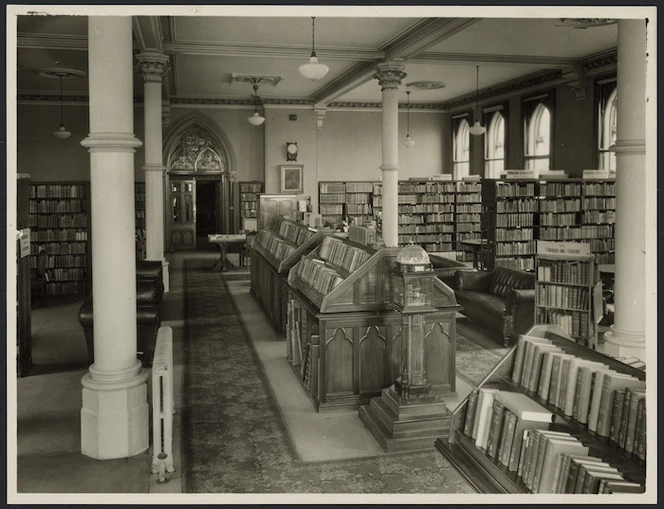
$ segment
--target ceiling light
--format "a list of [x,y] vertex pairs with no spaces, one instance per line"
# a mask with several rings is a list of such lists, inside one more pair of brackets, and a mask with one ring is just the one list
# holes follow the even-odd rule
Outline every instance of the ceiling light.
[[479,70],[479,66],[476,66],[477,70],[476,98],[475,119],[474,125],[469,128],[470,134],[476,136],[480,136],[484,134],[486,130],[484,126],[482,126],[479,120]]
[[410,147],[414,146],[415,142],[410,136],[409,132],[410,128],[410,123],[409,119],[410,107],[409,98],[411,91],[406,91],[407,97],[407,134],[406,139],[404,143],[407,148],[412,148]]
[[326,64],[319,63],[315,51],[315,17],[312,16],[312,52],[308,63],[299,66],[299,72],[306,78],[310,80],[317,80],[322,78],[329,72],[329,68]]
[[252,116],[248,117],[247,119],[250,124],[254,126],[258,126],[262,125],[265,121],[265,117],[263,117],[258,113],[257,108],[258,95],[257,94],[258,87],[258,83],[254,83],[253,87],[254,91],[254,102],[255,110]]
[[63,79],[72,80],[85,76],[85,73],[76,70],[70,69],[48,68],[50,69],[44,69],[39,72],[40,76],[51,79],[58,79],[60,84],[60,127],[52,133],[56,138],[64,140],[70,137],[71,133],[66,128],[64,124],[63,107]]

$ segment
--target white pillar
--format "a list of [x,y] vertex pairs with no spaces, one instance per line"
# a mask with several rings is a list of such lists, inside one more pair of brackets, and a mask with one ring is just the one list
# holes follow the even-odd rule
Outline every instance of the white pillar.
[[382,173],[383,201],[382,234],[386,247],[396,247],[398,243],[398,172],[399,168],[398,161],[398,87],[407,74],[402,70],[406,67],[404,62],[395,60],[378,64],[378,70],[374,76],[379,82],[382,92],[382,163],[380,167]]
[[145,169],[146,249],[146,260],[162,261],[164,289],[166,293],[169,289],[169,277],[168,264],[164,256],[164,169],[162,155],[162,81],[168,63],[168,56],[154,52],[145,52],[136,56],[140,71],[144,80],[144,120],[145,130],[144,137]]
[[605,352],[610,355],[626,357],[635,356],[645,361],[645,269],[646,265],[645,254],[646,193],[645,184],[645,121],[646,99],[645,87],[646,73],[646,24],[644,19],[620,19],[618,23],[617,98],[617,141],[612,148],[616,153],[617,162],[616,177],[615,272],[615,317],[614,324],[606,335]]
[[91,176],[91,234],[94,325],[94,362],[82,379],[81,451],[84,455],[99,459],[128,457],[145,451],[149,445],[149,430],[146,374],[137,358],[134,187],[134,151],[141,143],[133,133],[132,17],[112,17],[90,16],[88,22],[90,135],[80,143],[90,151]]

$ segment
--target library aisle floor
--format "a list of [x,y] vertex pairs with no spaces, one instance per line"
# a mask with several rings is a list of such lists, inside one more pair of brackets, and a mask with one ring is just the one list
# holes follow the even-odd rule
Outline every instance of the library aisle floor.
[[[81,400],[80,379],[87,369],[85,342],[76,317],[81,300],[51,302],[48,307],[34,309],[32,318],[34,366],[27,377],[18,379],[17,468],[18,493],[34,494],[133,493],[132,501],[150,500],[138,495],[179,493],[192,488],[184,483],[181,448],[183,416],[190,416],[189,409],[182,409],[185,335],[197,329],[185,323],[186,309],[198,309],[198,314],[209,312],[214,306],[193,306],[185,301],[185,278],[198,277],[199,281],[230,293],[241,318],[241,325],[254,347],[246,346],[256,361],[274,412],[271,416],[273,424],[283,430],[289,461],[303,472],[322,469],[329,474],[357,466],[356,477],[373,468],[387,481],[384,493],[399,493],[395,483],[388,482],[391,476],[400,476],[398,455],[384,453],[361,423],[355,411],[317,414],[310,403],[286,360],[284,342],[279,340],[249,293],[248,277],[240,271],[221,274],[209,271],[219,254],[199,251],[192,253],[177,253],[169,257],[171,270],[171,291],[163,296],[162,325],[172,326],[174,334],[175,400],[176,405],[174,443],[176,472],[170,474],[168,483],[159,484],[150,471],[151,456],[149,452],[127,459],[99,461],[80,455],[80,416]],[[429,466],[441,476],[437,486],[416,484],[405,493],[448,493],[471,494],[472,490],[459,474],[436,452],[424,453],[436,463]],[[273,491],[285,493],[307,492],[306,487],[275,483]],[[197,316],[198,328],[220,322],[219,315]],[[360,482],[355,492],[376,492],[381,483],[364,485]],[[469,391],[469,384],[458,378],[457,401]],[[204,484],[195,491],[210,493],[218,490]],[[242,414],[233,416],[235,427],[243,427]],[[185,266],[199,267],[197,274],[185,274]],[[185,465],[185,474],[192,469],[205,465]],[[268,492],[257,485],[252,491]],[[449,400],[447,405],[454,406],[457,400]],[[472,356],[478,353],[471,350],[465,353]]]

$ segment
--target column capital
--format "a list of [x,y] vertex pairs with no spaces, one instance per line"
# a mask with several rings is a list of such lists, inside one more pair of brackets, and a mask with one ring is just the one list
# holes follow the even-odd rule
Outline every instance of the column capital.
[[80,142],[82,146],[88,148],[89,152],[97,152],[101,151],[108,152],[135,152],[135,148],[140,147],[143,143],[131,133],[105,132],[90,133],[87,138]]
[[161,83],[164,75],[168,67],[169,60],[169,56],[156,52],[145,52],[136,55],[136,59],[138,68],[142,75],[145,83],[154,82]]
[[398,89],[401,82],[407,75],[404,71],[405,67],[405,62],[397,60],[396,60],[379,63],[377,67],[377,71],[373,76],[373,78],[378,80],[381,90],[392,89]]

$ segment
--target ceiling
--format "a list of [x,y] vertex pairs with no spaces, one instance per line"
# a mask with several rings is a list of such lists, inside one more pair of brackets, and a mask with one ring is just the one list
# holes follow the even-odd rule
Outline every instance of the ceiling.
[[[324,78],[314,83],[299,75],[298,66],[307,62],[311,49],[311,18],[301,14],[297,17],[225,16],[133,16],[135,51],[157,50],[171,56],[169,74],[164,86],[165,97],[173,102],[219,101],[251,103],[251,84],[231,82],[231,74],[278,75],[284,77],[276,86],[262,85],[259,90],[261,100],[272,103],[331,105],[350,102],[379,103],[382,95],[377,80],[372,78],[378,62],[399,57],[405,60],[407,75],[400,90],[400,98],[405,101],[407,86],[411,82],[432,80],[445,83],[445,87],[433,90],[413,89],[410,103],[443,106],[465,97],[474,98],[477,64],[481,89],[551,70],[583,72],[583,62],[615,52],[617,45],[617,23],[580,30],[567,26],[558,18],[502,18],[384,17],[377,11],[377,16],[349,17],[317,15],[315,22],[316,56],[331,69]],[[40,77],[39,69],[61,67],[87,71],[87,16],[36,16],[22,15],[17,17],[17,90],[19,96],[59,95],[59,82]],[[87,78],[65,83],[65,95],[86,95],[88,87]],[[134,88],[136,97],[142,97],[143,88],[141,76],[135,71]]]

